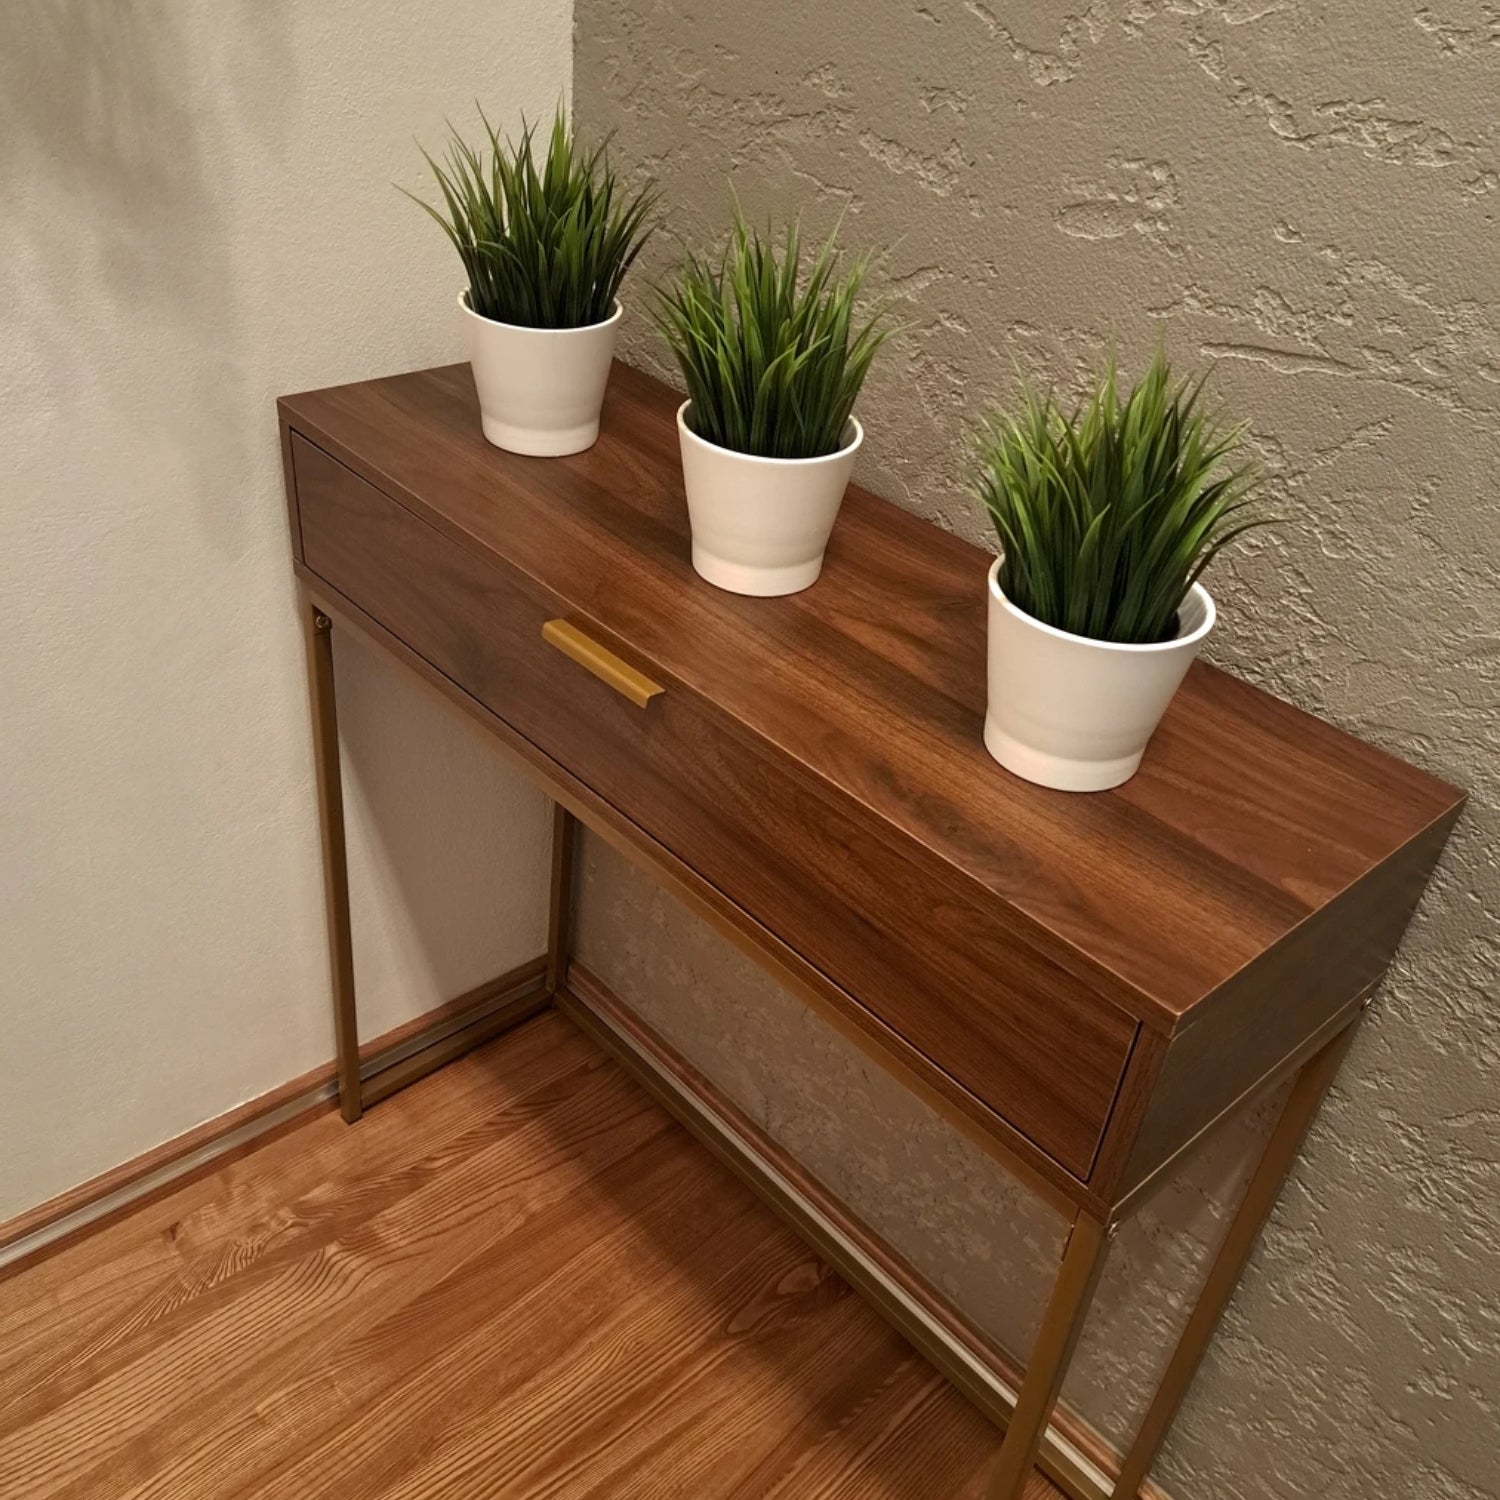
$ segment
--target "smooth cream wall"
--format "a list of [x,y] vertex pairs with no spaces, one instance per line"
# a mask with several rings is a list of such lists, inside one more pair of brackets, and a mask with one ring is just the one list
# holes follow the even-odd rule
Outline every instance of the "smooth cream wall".
[[[1070,388],[1112,345],[1137,369],[1159,327],[1184,362],[1217,362],[1219,392],[1253,423],[1283,526],[1213,571],[1221,623],[1210,654],[1309,708],[1473,789],[1473,800],[1164,1458],[1163,1475],[1180,1500],[1490,1500],[1500,1492],[1500,861],[1500,228],[1500,12],[1490,0],[879,0],[767,0],[757,5],[577,0],[576,97],[587,122],[617,129],[620,159],[660,176],[675,231],[698,240],[724,223],[730,173],[750,212],[803,210],[813,230],[844,214],[845,240],[890,249],[889,284],[906,328],[866,390],[862,478],[882,493],[977,540],[987,538],[961,483],[967,431],[988,394],[1012,391],[1011,362]],[[1058,1232],[937,1121],[898,1099],[867,1063],[692,920],[591,844],[581,934],[587,955],[709,1071],[991,1328],[1023,1347]],[[1227,1137],[1119,1240],[1068,1396],[1118,1439],[1126,1435],[1235,1193],[1265,1111]],[[625,337],[628,356],[655,365],[658,347],[638,321]],[[649,276],[673,257],[666,237],[646,257]]]
[[[446,113],[468,121],[478,98],[503,122],[550,113],[570,81],[570,6],[562,0],[430,0],[395,6],[340,0],[162,0],[125,6],[87,0],[12,0],[0,8],[0,298],[0,1220],[327,1060],[332,1046],[303,650],[292,584],[272,399],[279,393],[457,358],[457,263],[437,230],[392,185],[422,183],[413,135],[438,145]],[[341,641],[338,661],[364,1032],[372,1035],[541,951],[544,929],[545,809],[462,720],[391,666]]]

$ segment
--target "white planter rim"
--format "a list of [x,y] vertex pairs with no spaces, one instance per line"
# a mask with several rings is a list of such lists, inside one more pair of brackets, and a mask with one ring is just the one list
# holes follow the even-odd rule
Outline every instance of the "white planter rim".
[[746,464],[763,465],[770,469],[796,468],[828,463],[848,456],[861,446],[863,438],[863,429],[858,419],[851,415],[846,424],[845,433],[853,433],[840,448],[831,453],[804,458],[782,458],[750,454],[714,443],[693,432],[686,422],[686,414],[692,403],[687,399],[677,409],[677,426],[683,439],[711,453],[727,454]]
[[617,323],[623,315],[623,304],[617,297],[613,303],[614,310],[609,318],[593,324],[568,327],[548,327],[512,324],[478,314],[468,304],[468,290],[458,293],[458,304],[463,313],[480,325],[522,333],[539,333],[561,336],[596,332]]
[[1201,642],[1215,626],[1216,610],[1212,597],[1201,583],[1194,582],[1188,596],[1198,602],[1203,612],[1203,619],[1194,629],[1159,642],[1143,643],[1115,642],[1076,634],[1049,625],[1021,609],[1008,599],[998,582],[998,575],[1004,559],[1003,554],[993,560],[988,575],[988,586],[993,596],[1007,613],[1034,629],[1059,640],[1132,655],[1160,653]]

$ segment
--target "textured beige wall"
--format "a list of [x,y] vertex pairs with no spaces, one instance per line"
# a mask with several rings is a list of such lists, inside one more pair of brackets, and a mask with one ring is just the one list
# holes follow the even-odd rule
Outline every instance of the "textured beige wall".
[[[435,140],[445,117],[482,95],[508,119],[551,110],[571,67],[567,0],[436,0],[376,7],[347,0],[140,0],[7,0],[0,8],[0,708],[0,1221],[328,1059],[332,1042],[302,638],[294,601],[273,400],[277,393],[459,357],[456,260],[436,229],[392,187],[421,181],[413,133]],[[356,938],[366,1034],[374,1034],[537,953],[544,940],[545,803],[515,778],[498,777],[481,733],[374,654],[340,642],[339,662]]]
[[[1500,964],[1500,528],[1494,481],[1500,469],[1500,9],[1474,0],[1337,5],[1330,0],[1122,0],[1070,5],[971,0],[772,0],[730,7],[713,0],[577,0],[574,73],[581,116],[618,131],[621,159],[660,176],[675,229],[698,238],[723,222],[729,173],[751,210],[801,208],[818,229],[844,211],[847,239],[891,248],[889,277],[909,332],[868,386],[862,479],[917,511],[983,540],[960,484],[965,432],[986,394],[1007,389],[1012,360],[1067,385],[1114,343],[1129,366],[1161,327],[1183,360],[1217,360],[1220,391],[1254,422],[1284,526],[1215,571],[1222,623],[1211,654],[1295,701],[1474,789],[1474,800],[1164,1458],[1163,1475],[1179,1496],[1235,1500],[1480,1500],[1500,1493],[1500,1024],[1496,972]],[[670,1033],[995,1330],[1021,1339],[1055,1227],[710,935],[592,845],[585,868],[583,949]],[[1161,1356],[1197,1263],[1221,1221],[1262,1117],[1219,1145],[1125,1237],[1069,1396],[1116,1435],[1133,1416],[1143,1374]],[[626,340],[632,358],[661,367],[639,315]],[[659,271],[672,247],[657,243],[645,269]]]

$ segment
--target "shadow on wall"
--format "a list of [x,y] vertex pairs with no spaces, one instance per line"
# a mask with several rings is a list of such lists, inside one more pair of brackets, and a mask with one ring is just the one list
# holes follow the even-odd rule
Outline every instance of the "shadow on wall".
[[0,137],[5,141],[11,201],[0,223],[11,341],[29,381],[11,396],[28,416],[66,421],[84,450],[107,422],[143,443],[163,442],[170,465],[186,468],[216,542],[232,552],[243,539],[227,501],[248,454],[230,206],[249,150],[278,148],[296,91],[286,0],[259,0],[252,10],[183,3],[101,4],[94,0],[8,0],[0,9]]
[[551,806],[533,783],[511,772],[485,733],[349,631],[334,630],[346,809],[351,853],[356,978],[370,1007],[361,1015],[366,1035],[407,1018],[404,1011],[441,1004],[542,953],[546,944]]

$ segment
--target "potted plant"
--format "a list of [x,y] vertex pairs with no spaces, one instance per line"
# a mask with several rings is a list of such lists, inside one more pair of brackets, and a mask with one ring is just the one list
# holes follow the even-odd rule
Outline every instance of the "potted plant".
[[1026,386],[1021,416],[991,416],[980,431],[977,491],[992,519],[1002,548],[988,575],[988,704],[984,735],[986,748],[1003,766],[1030,781],[1065,791],[1096,791],[1119,785],[1134,775],[1149,740],[1216,618],[1213,600],[1197,579],[1222,546],[1261,522],[1248,512],[1257,475],[1251,465],[1228,466],[1245,433],[1199,408],[1204,379],[1174,383],[1165,353],[1159,348],[1141,381],[1121,400],[1112,361],[1089,400],[1069,416]]
[[454,130],[444,165],[424,153],[443,198],[442,210],[415,199],[441,226],[459,253],[469,282],[458,301],[487,440],[502,448],[522,454],[556,456],[584,450],[594,443],[622,310],[617,291],[651,229],[654,187],[627,194],[606,157],[606,142],[590,152],[580,147],[562,109],[558,110],[542,164],[535,160],[533,127],[524,123],[519,144],[505,143],[481,112],[488,151],[473,149]]
[[658,292],[656,322],[681,367],[688,397],[677,414],[694,568],[707,581],[730,592],[760,596],[785,596],[814,583],[864,433],[851,411],[874,355],[890,333],[879,310],[859,322],[855,306],[870,267],[867,255],[857,259],[841,275],[834,234],[813,253],[805,267],[799,226],[789,225],[780,243],[749,228],[737,207],[729,241],[716,261],[687,254],[674,286]]

